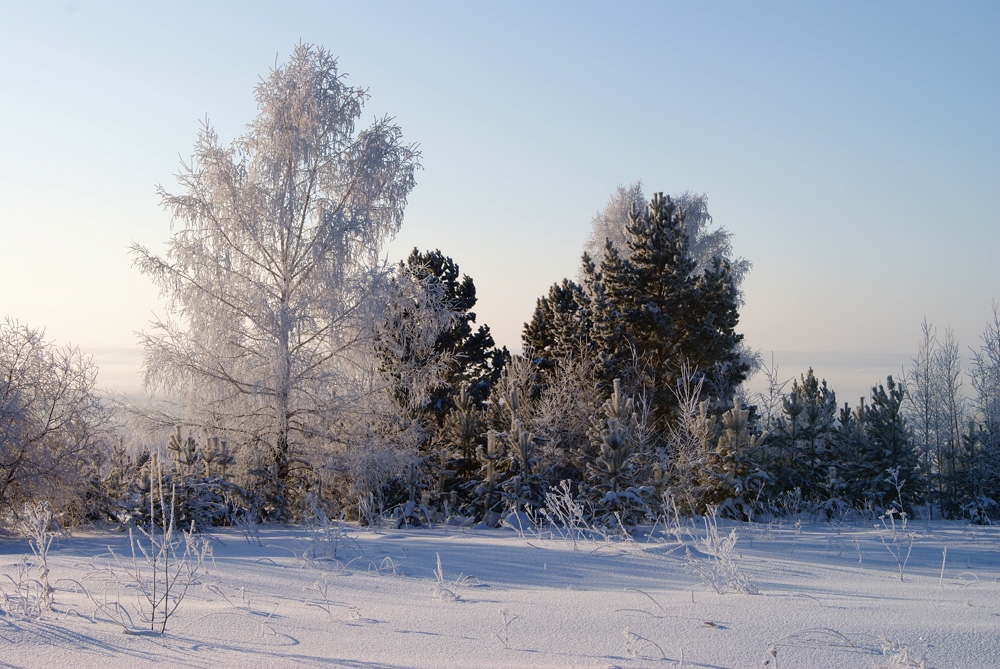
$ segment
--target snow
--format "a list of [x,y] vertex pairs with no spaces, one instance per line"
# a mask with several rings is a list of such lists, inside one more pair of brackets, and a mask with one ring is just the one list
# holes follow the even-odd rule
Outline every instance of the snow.
[[[13,615],[17,562],[31,550],[25,539],[0,538],[0,613],[0,667],[102,666],[135,667],[157,662],[190,667],[282,666],[395,667],[920,667],[1000,667],[1000,535],[996,528],[937,521],[917,521],[893,534],[876,519],[851,523],[782,522],[741,524],[719,522],[719,536],[737,531],[732,564],[759,594],[719,593],[702,577],[717,560],[704,540],[707,527],[697,522],[634,532],[632,540],[591,534],[574,543],[552,530],[479,529],[448,527],[370,530],[351,527],[332,544],[329,537],[301,527],[262,526],[257,544],[235,528],[211,532],[212,557],[162,634],[124,633],[94,602],[113,600],[129,606],[137,593],[106,577],[111,547],[120,556],[132,556],[126,533],[90,530],[55,539],[48,560],[55,589],[54,610],[38,617]],[[912,549],[899,576],[912,537]]]

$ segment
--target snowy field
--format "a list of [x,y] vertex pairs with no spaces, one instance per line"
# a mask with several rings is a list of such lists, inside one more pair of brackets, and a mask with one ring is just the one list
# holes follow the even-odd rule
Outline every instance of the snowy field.
[[[997,529],[942,522],[912,522],[907,529],[878,529],[870,523],[820,523],[720,524],[713,544],[704,541],[714,533],[697,523],[634,533],[634,539],[594,536],[566,537],[557,532],[457,528],[367,530],[263,526],[258,540],[234,528],[211,532],[204,567],[162,634],[125,630],[115,619],[142,628],[138,589],[109,551],[132,567],[128,535],[110,531],[81,531],[54,541],[47,558],[54,591],[52,611],[30,611],[38,594],[37,567],[19,576],[18,565],[31,550],[26,540],[0,537],[0,667],[133,667],[162,662],[170,666],[215,667],[643,667],[1000,667],[1000,536]],[[151,573],[139,554],[140,580]]]

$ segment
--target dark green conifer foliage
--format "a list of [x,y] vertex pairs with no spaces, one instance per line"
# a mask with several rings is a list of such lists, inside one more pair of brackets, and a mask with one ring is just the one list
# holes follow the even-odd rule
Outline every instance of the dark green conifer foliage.
[[617,513],[620,520],[627,525],[633,525],[640,519],[646,490],[636,486],[637,463],[636,459],[639,436],[639,427],[633,399],[624,395],[619,379],[614,379],[612,395],[602,406],[602,415],[593,420],[590,434],[592,443],[599,449],[597,455],[586,462],[588,477],[586,489],[599,520],[606,521]]
[[728,264],[718,259],[699,276],[686,233],[683,213],[670,198],[658,193],[643,212],[633,211],[628,226],[630,257],[623,260],[609,242],[599,271],[585,265],[584,272],[590,294],[593,318],[592,339],[603,356],[606,380],[629,377],[640,366],[654,394],[654,420],[663,428],[676,404],[675,392],[686,367],[692,370],[709,396],[727,403],[734,387],[745,379],[748,367],[741,359],[737,348],[743,336],[734,332],[738,321],[738,296],[730,277]]
[[495,516],[491,519],[489,514],[498,514],[498,506],[501,498],[498,492],[500,481],[502,464],[506,456],[500,434],[492,430],[487,433],[487,445],[485,449],[480,447],[477,452],[478,458],[482,465],[481,479],[474,484],[474,495],[468,506],[468,510],[477,516],[482,516],[490,526],[495,526],[499,516]]
[[971,420],[962,438],[961,453],[957,463],[958,493],[963,502],[962,516],[978,524],[991,524],[1000,514],[1000,468],[996,450],[991,447],[990,431],[979,427]]
[[884,386],[880,384],[872,389],[871,402],[864,410],[865,429],[867,437],[865,451],[859,454],[859,462],[862,466],[861,477],[867,484],[867,493],[874,502],[885,508],[893,504],[898,504],[896,487],[889,481],[891,470],[896,470],[899,481],[904,483],[903,498],[904,511],[910,508],[920,487],[915,478],[918,459],[902,413],[902,404],[905,392],[903,386],[897,384],[890,375]]
[[710,505],[716,507],[721,515],[743,519],[752,518],[753,508],[762,489],[768,478],[758,467],[765,435],[755,434],[751,431],[750,412],[743,407],[739,398],[735,397],[731,408],[717,420],[715,447],[708,449],[703,467],[700,471],[701,504],[703,512]]
[[538,298],[531,322],[525,324],[522,339],[525,349],[540,369],[551,370],[560,359],[579,356],[582,352],[590,348],[590,300],[583,287],[568,279],[564,279],[561,284],[554,284],[546,297]]
[[[427,400],[414,410],[424,433],[418,446],[423,466],[411,474],[410,497],[414,497],[418,487],[427,487],[428,503],[443,509],[446,501],[457,500],[457,494],[466,488],[479,465],[473,458],[477,447],[485,443],[485,431],[481,419],[482,409],[508,357],[505,349],[497,350],[488,326],[482,325],[475,329],[476,314],[472,310],[477,302],[475,285],[469,275],[461,275],[458,265],[439,250],[424,252],[414,249],[399,272],[407,272],[432,291],[439,290],[443,304],[453,315],[452,326],[439,334],[428,352],[421,354],[429,358],[437,356],[448,361],[440,383],[429,389]],[[394,338],[389,345],[379,345],[383,372],[398,380],[392,390],[400,407],[411,407],[407,386],[398,375],[413,365],[427,364],[429,360],[418,360],[407,341],[401,341],[411,329],[389,321],[379,334],[383,338]],[[412,311],[406,305],[390,314],[395,319],[415,318]]]
[[782,412],[768,441],[774,492],[779,494],[799,490],[806,501],[825,502],[835,493],[830,487],[838,477],[834,473],[832,479],[830,469],[837,457],[834,449],[837,406],[835,393],[829,389],[825,380],[820,381],[811,369],[794,382],[791,390],[782,401]]
[[443,426],[445,416],[455,405],[455,399],[462,384],[468,384],[468,392],[476,405],[481,406],[488,396],[502,369],[506,358],[506,350],[497,350],[488,325],[481,325],[474,330],[476,315],[472,310],[477,302],[475,285],[468,275],[460,275],[458,265],[449,257],[443,255],[440,250],[421,252],[415,247],[406,261],[406,269],[419,279],[441,284],[444,289],[445,302],[457,317],[452,327],[440,335],[434,345],[434,352],[451,354],[455,362],[445,375],[445,384],[432,394],[430,408],[439,427]]
[[[547,481],[540,470],[538,458],[538,439],[527,427],[524,421],[525,413],[522,407],[522,391],[517,380],[510,377],[508,369],[493,395],[498,407],[506,412],[507,429],[501,432],[490,431],[489,436],[496,441],[490,445],[490,457],[485,460],[481,473],[486,475],[486,480],[494,474],[499,487],[498,493],[508,509],[518,511],[536,508],[543,503]],[[492,491],[494,487],[488,486],[486,491]],[[500,455],[499,459],[492,458],[494,454]],[[487,503],[487,511],[491,508]]]

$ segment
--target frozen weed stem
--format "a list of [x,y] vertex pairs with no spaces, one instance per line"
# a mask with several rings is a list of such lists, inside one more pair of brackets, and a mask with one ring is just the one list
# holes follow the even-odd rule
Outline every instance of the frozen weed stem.
[[[155,456],[150,468],[150,529],[140,528],[128,530],[132,557],[124,558],[110,551],[120,571],[112,571],[113,576],[121,585],[134,587],[139,591],[138,603],[132,608],[140,621],[148,625],[151,632],[164,633],[168,622],[182,602],[190,586],[196,583],[210,552],[208,540],[195,538],[193,523],[190,531],[181,531],[178,538],[175,528],[175,492],[172,488],[169,505],[165,497],[162,474]],[[98,603],[98,607],[125,629],[126,633],[133,632],[133,620],[126,607],[118,601]],[[159,521],[156,512],[157,495],[159,499]]]
[[564,480],[557,486],[553,486],[545,495],[545,506],[542,513],[552,526],[557,529],[564,538],[568,535],[572,542],[574,551],[578,550],[578,538],[584,538],[586,526],[584,510],[583,506],[572,494],[570,481]]
[[[625,652],[628,657],[635,659],[663,660],[667,658],[662,648],[652,640],[632,632],[628,627],[623,630],[626,645]],[[649,654],[649,651],[654,648],[660,652],[658,657]]]
[[436,553],[436,568],[434,572],[436,579],[436,584],[433,593],[435,598],[446,601],[460,601],[461,597],[454,591],[458,581],[452,584],[445,584],[442,565],[439,553]]
[[[905,512],[899,512],[895,509],[889,509],[885,514],[879,517],[881,524],[876,524],[875,528],[883,545],[896,561],[900,581],[904,581],[904,570],[910,556],[916,536],[913,532],[907,530],[907,520]],[[901,523],[898,528],[895,517],[898,512],[901,516]],[[905,546],[905,555],[902,553]]]
[[[23,556],[17,565],[17,577],[5,575],[14,588],[13,597],[0,590],[0,603],[5,614],[17,620],[25,620],[39,618],[44,612],[53,610],[53,597],[55,590],[50,581],[50,571],[48,563],[48,553],[55,534],[48,529],[54,516],[48,502],[36,502],[24,505],[23,510],[24,515],[19,524],[22,532],[28,536],[29,545],[35,557],[33,565],[28,565],[27,556]],[[37,567],[37,579],[30,576],[31,566]]]
[[749,579],[740,569],[737,563],[738,555],[734,549],[738,538],[735,528],[727,536],[720,536],[718,529],[717,509],[710,505],[708,514],[704,517],[705,537],[699,542],[704,550],[711,558],[707,564],[689,555],[687,563],[689,568],[701,576],[703,582],[711,587],[717,594],[724,594],[730,590],[740,594],[759,594]]
[[501,630],[502,636],[496,632],[492,635],[503,644],[505,650],[509,650],[510,647],[509,642],[509,629],[511,624],[520,617],[515,615],[512,618],[507,608],[501,608],[500,613],[501,621],[502,625]]
[[342,546],[349,539],[342,516],[337,522],[331,521],[314,495],[308,498],[312,514],[306,521],[306,528],[308,532],[308,546],[301,557],[308,562],[316,560],[335,560],[339,558]]
[[26,556],[22,556],[17,565],[17,578],[5,573],[6,578],[13,586],[13,595],[8,595],[6,591],[0,591],[0,603],[4,615],[14,620],[31,620],[41,617],[43,610],[43,587],[40,581],[30,576],[30,566],[27,561]]
[[55,534],[48,530],[53,516],[50,505],[46,502],[37,502],[33,504],[24,504],[24,518],[21,523],[22,529],[29,537],[29,544],[37,560],[37,565],[40,588],[41,608],[48,611],[52,610],[54,590],[49,580],[48,552]]

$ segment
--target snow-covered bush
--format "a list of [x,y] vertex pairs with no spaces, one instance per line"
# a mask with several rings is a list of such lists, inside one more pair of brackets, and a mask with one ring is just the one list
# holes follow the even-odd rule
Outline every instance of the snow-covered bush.
[[89,512],[85,501],[92,491],[91,461],[105,450],[110,439],[111,414],[96,393],[97,369],[89,358],[73,347],[58,348],[44,339],[43,331],[30,328],[8,318],[0,323],[0,526],[17,518],[24,504],[47,500],[55,514],[70,522],[82,520]]

